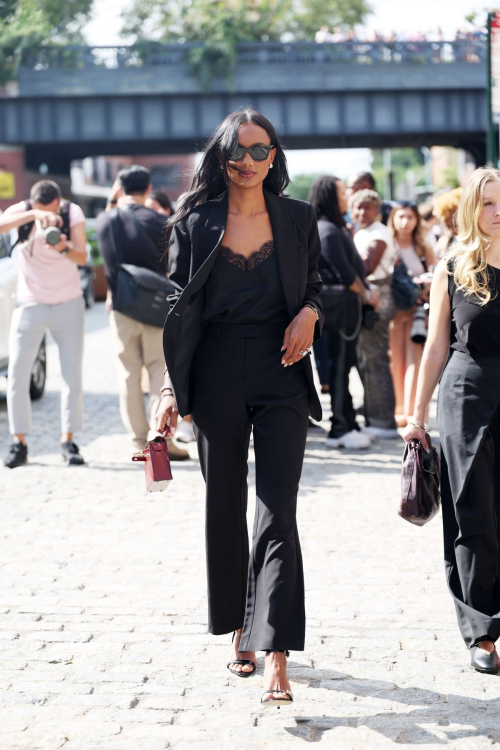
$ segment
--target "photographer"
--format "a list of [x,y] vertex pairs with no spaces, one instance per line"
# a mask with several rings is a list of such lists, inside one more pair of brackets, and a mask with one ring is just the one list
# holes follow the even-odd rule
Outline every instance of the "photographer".
[[73,441],[73,433],[81,428],[83,405],[82,378],[82,363],[84,324],[84,307],[78,267],[86,262],[85,218],[80,206],[62,200],[60,188],[54,181],[42,180],[32,187],[30,200],[9,207],[0,218],[0,233],[18,229],[18,261],[19,267],[17,305],[12,318],[10,333],[7,400],[10,431],[15,439],[4,462],[8,468],[15,468],[27,462],[28,450],[25,437],[31,428],[31,406],[29,392],[31,371],[39,349],[47,330],[51,333],[58,347],[63,385],[61,392],[61,449],[64,459],[71,465],[80,465],[84,463],[77,446]]
[[389,218],[388,227],[391,231],[396,251],[396,262],[404,263],[408,273],[420,287],[420,295],[416,305],[409,310],[398,310],[390,326],[390,344],[392,372],[396,404],[395,409],[395,416],[398,427],[405,427],[414,409],[416,387],[423,348],[427,335],[427,303],[432,276],[431,272],[436,262],[434,251],[426,242],[423,223],[415,203],[403,201],[393,210]]

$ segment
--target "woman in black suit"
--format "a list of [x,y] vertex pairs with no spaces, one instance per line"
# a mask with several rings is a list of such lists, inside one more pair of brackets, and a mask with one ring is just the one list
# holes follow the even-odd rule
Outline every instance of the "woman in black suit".
[[[266,650],[264,705],[285,705],[293,701],[286,672],[286,651],[304,649],[305,624],[303,568],[296,522],[296,505],[310,412],[315,419],[321,419],[321,408],[313,380],[310,352],[313,340],[320,335],[323,316],[319,294],[322,283],[317,271],[320,247],[315,215],[310,204],[281,197],[289,181],[286,160],[272,124],[254,109],[230,114],[209,140],[191,188],[168,225],[170,280],[176,290],[164,329],[164,348],[167,367],[158,418],[159,429],[174,433],[178,415],[192,414],[207,495],[206,523],[209,625],[212,634],[234,633],[229,671],[246,678],[256,670],[255,650]],[[246,525],[248,448],[252,427],[254,436],[257,504],[251,553]]]

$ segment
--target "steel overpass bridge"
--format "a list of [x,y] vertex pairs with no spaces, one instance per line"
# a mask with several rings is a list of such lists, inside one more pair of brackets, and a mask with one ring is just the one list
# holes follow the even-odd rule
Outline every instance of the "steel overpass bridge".
[[256,43],[239,45],[235,69],[224,79],[214,80],[208,93],[192,74],[189,61],[195,45],[152,45],[140,51],[132,47],[45,47],[25,57],[19,71],[17,88],[12,95],[0,98],[0,143],[25,146],[28,167],[35,168],[44,161],[52,172],[67,172],[72,159],[101,154],[182,153],[201,147],[204,139],[229,111],[251,104],[271,119],[289,148],[378,147],[449,145],[469,149],[478,162],[485,162],[486,96],[486,45],[483,39],[448,42],[340,43]]

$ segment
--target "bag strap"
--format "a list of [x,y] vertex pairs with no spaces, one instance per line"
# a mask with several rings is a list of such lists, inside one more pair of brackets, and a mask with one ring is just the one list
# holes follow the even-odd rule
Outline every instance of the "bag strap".
[[[29,223],[19,226],[17,230],[18,234],[16,241],[13,244],[11,248],[11,254],[14,249],[18,243],[25,242],[28,238],[32,228],[36,222],[27,222]],[[32,204],[29,199],[24,201],[25,206],[24,210],[28,211],[32,209]]]

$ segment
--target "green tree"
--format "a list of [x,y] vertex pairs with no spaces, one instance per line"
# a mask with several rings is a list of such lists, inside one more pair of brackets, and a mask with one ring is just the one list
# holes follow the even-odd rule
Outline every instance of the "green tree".
[[307,200],[310,188],[312,184],[318,177],[323,176],[319,174],[299,174],[295,176],[288,187],[286,192],[289,197],[301,200]]
[[[423,175],[422,171],[424,162],[424,157],[420,149],[414,148],[395,148],[391,150],[391,167],[393,175],[393,180],[394,190],[400,184],[407,181],[407,173],[410,169],[418,175],[417,184],[423,183]],[[377,149],[372,151],[373,157],[371,169],[375,179],[378,192],[383,196],[384,192],[386,177],[386,173],[383,160],[383,151]]]
[[316,31],[322,26],[351,28],[362,21],[371,10],[366,0],[135,0],[125,15],[124,34],[135,35],[137,41],[152,40],[162,42],[201,42],[202,46],[190,51],[189,58],[194,72],[206,88],[214,77],[228,77],[234,67],[236,55],[236,45],[241,42],[274,41],[280,40],[284,35],[293,40],[313,39]]
[[32,50],[40,45],[50,43],[64,43],[81,41],[81,29],[90,17],[93,0],[22,0],[0,0],[0,82],[15,78],[18,64],[25,50]]

